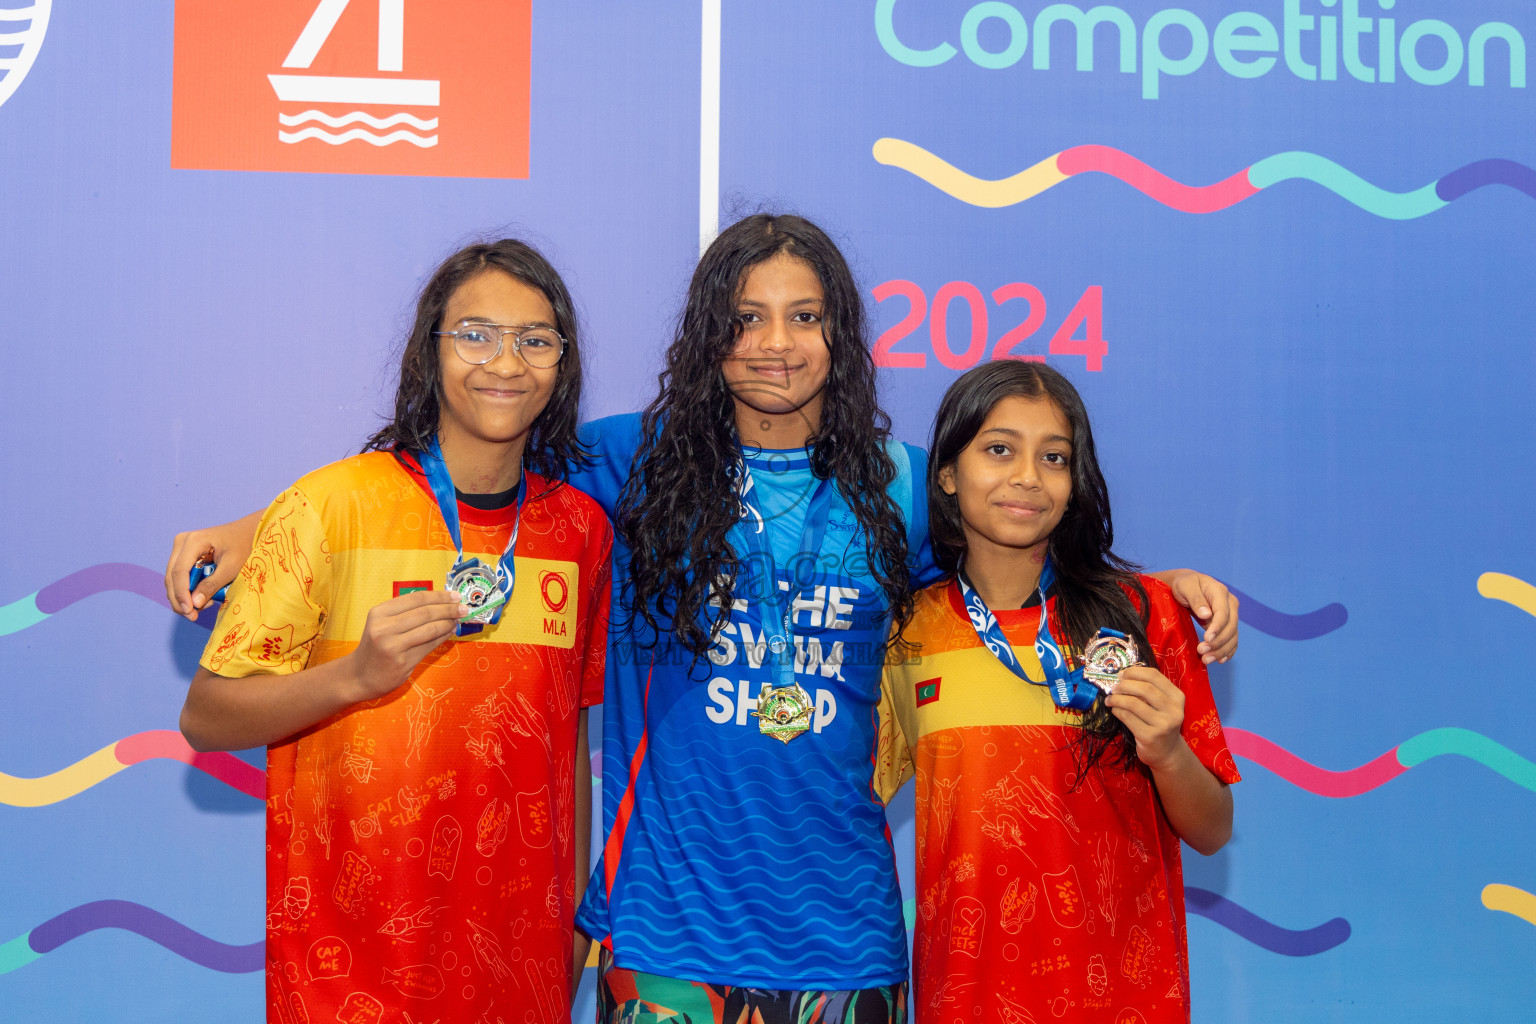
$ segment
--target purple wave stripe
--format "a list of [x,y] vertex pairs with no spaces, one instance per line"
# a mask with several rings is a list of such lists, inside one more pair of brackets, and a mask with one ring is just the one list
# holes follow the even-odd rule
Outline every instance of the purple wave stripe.
[[1536,200],[1536,170],[1511,160],[1495,158],[1475,162],[1448,174],[1439,179],[1436,184],[1437,197],[1446,202],[1451,202],[1476,189],[1489,185],[1502,184],[1520,191]]
[[1333,603],[1308,613],[1292,615],[1270,607],[1227,584],[1229,590],[1240,602],[1239,617],[1241,621],[1262,632],[1281,639],[1297,641],[1313,639],[1339,629],[1348,621],[1348,611],[1342,604]]
[[1272,952],[1293,957],[1318,955],[1340,945],[1351,936],[1351,927],[1346,919],[1335,918],[1313,928],[1293,931],[1271,923],[1217,893],[1194,887],[1185,887],[1186,905],[1189,911],[1209,919],[1248,941]]
[[41,955],[91,931],[108,928],[115,928],[133,932],[158,944],[185,959],[211,969],[227,973],[248,973],[262,970],[264,957],[265,940],[241,946],[222,943],[201,934],[157,911],[133,902],[121,900],[101,900],[84,904],[67,911],[37,926],[29,933],[28,942],[33,951]]
[[35,602],[40,612],[51,615],[70,605],[95,594],[111,590],[124,591],[137,594],[166,607],[163,577],[144,567],[128,563],[103,563],[80,570],[43,587],[36,595]]
[[[75,572],[42,588],[33,601],[40,612],[49,616],[94,594],[115,590],[136,594],[163,607],[167,607],[162,576],[151,569],[129,563],[102,563]],[[219,609],[217,604],[203,608],[195,622],[199,627],[212,630]]]

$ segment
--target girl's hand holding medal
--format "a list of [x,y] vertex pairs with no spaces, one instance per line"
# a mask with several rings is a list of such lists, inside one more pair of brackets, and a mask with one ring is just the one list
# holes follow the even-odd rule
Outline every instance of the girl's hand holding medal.
[[405,594],[382,603],[369,610],[357,648],[348,656],[356,695],[354,703],[382,697],[400,687],[424,658],[454,633],[456,622],[470,611],[453,591],[424,590]]
[[1154,772],[1167,767],[1188,748],[1181,734],[1185,703],[1184,693],[1157,669],[1135,664],[1122,671],[1112,693],[1104,697],[1104,703],[1135,737],[1137,757]]

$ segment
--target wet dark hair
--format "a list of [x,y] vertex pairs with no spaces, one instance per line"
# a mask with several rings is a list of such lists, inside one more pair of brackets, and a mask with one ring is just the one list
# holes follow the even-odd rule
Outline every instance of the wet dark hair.
[[418,297],[414,321],[402,353],[393,419],[368,438],[362,451],[390,450],[423,451],[428,447],[439,426],[441,409],[440,348],[446,342],[433,334],[444,329],[442,320],[455,289],[482,272],[498,270],[543,293],[555,314],[555,327],[567,344],[558,366],[556,384],[545,408],[535,420],[523,455],[525,466],[556,483],[566,480],[569,466],[584,464],[588,456],[577,437],[578,409],[583,377],[577,321],[572,300],[560,275],[538,250],[517,239],[467,245],[438,266]]
[[[1072,650],[1081,652],[1105,625],[1133,636],[1144,659],[1155,667],[1155,654],[1146,640],[1149,600],[1137,576],[1140,567],[1112,553],[1113,531],[1108,490],[1100,468],[1086,409],[1078,392],[1062,374],[1046,365],[1003,359],[977,367],[958,378],[943,396],[934,424],[928,482],[931,540],[937,564],[952,575],[960,570],[966,549],[958,497],[944,493],[939,476],[973,442],[997,403],[1011,397],[1050,400],[1068,420],[1072,430],[1071,495],[1062,519],[1050,536],[1048,549],[1055,571],[1058,615]],[[1134,736],[1099,699],[1085,715],[1073,748],[1079,782],[1091,767],[1099,762],[1126,769],[1136,764]]]
[[[721,366],[734,350],[741,330],[737,304],[749,270],[783,253],[812,267],[824,292],[822,328],[831,356],[820,421],[810,439],[812,471],[820,478],[834,480],[865,533],[869,570],[881,587],[899,631],[911,616],[912,595],[908,578],[906,523],[887,491],[898,473],[885,445],[891,421],[877,404],[875,371],[869,348],[860,293],[841,251],[820,228],[799,216],[756,214],[731,225],[711,243],[696,268],[659,383],[659,394],[643,413],[642,442],[616,510],[616,527],[633,553],[623,601],[628,614],[643,620],[653,638],[663,625],[697,658],[714,643],[714,632],[727,622],[744,553],[732,551],[727,535],[740,516],[732,475],[741,453],[733,398]],[[708,610],[713,596],[720,598],[717,610]]]

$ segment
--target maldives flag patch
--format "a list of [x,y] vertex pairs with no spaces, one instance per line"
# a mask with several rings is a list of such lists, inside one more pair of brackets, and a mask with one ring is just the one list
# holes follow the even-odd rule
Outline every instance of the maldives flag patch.
[[938,700],[940,695],[941,676],[932,679],[915,683],[916,706],[920,707]]
[[429,591],[433,589],[433,583],[429,580],[416,580],[414,581],[394,581],[392,588],[394,597],[398,597],[403,595],[420,591]]

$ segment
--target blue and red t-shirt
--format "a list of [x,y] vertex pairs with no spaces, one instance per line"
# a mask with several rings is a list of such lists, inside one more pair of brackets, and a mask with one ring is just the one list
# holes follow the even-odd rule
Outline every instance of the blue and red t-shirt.
[[[667,632],[647,646],[639,624],[621,610],[612,615],[603,722],[604,856],[576,916],[578,925],[612,949],[617,967],[688,979],[772,988],[853,990],[907,979],[906,941],[894,860],[882,803],[873,785],[884,642],[890,621],[884,592],[870,572],[864,532],[841,495],[834,495],[826,534],[813,568],[800,561],[789,599],[797,681],[815,700],[810,730],[786,743],[761,733],[753,715],[759,693],[775,679],[763,639],[763,612],[749,596],[738,594],[728,623],[706,657],[696,659]],[[815,480],[805,450],[748,453],[756,497],[781,574],[795,558]],[[630,414],[586,424],[582,435],[597,461],[571,480],[612,514],[641,440],[641,417]],[[889,493],[907,517],[913,576],[919,585],[937,575],[928,552],[924,451],[892,444],[900,473]],[[620,601],[630,552],[615,540],[614,599]]]

